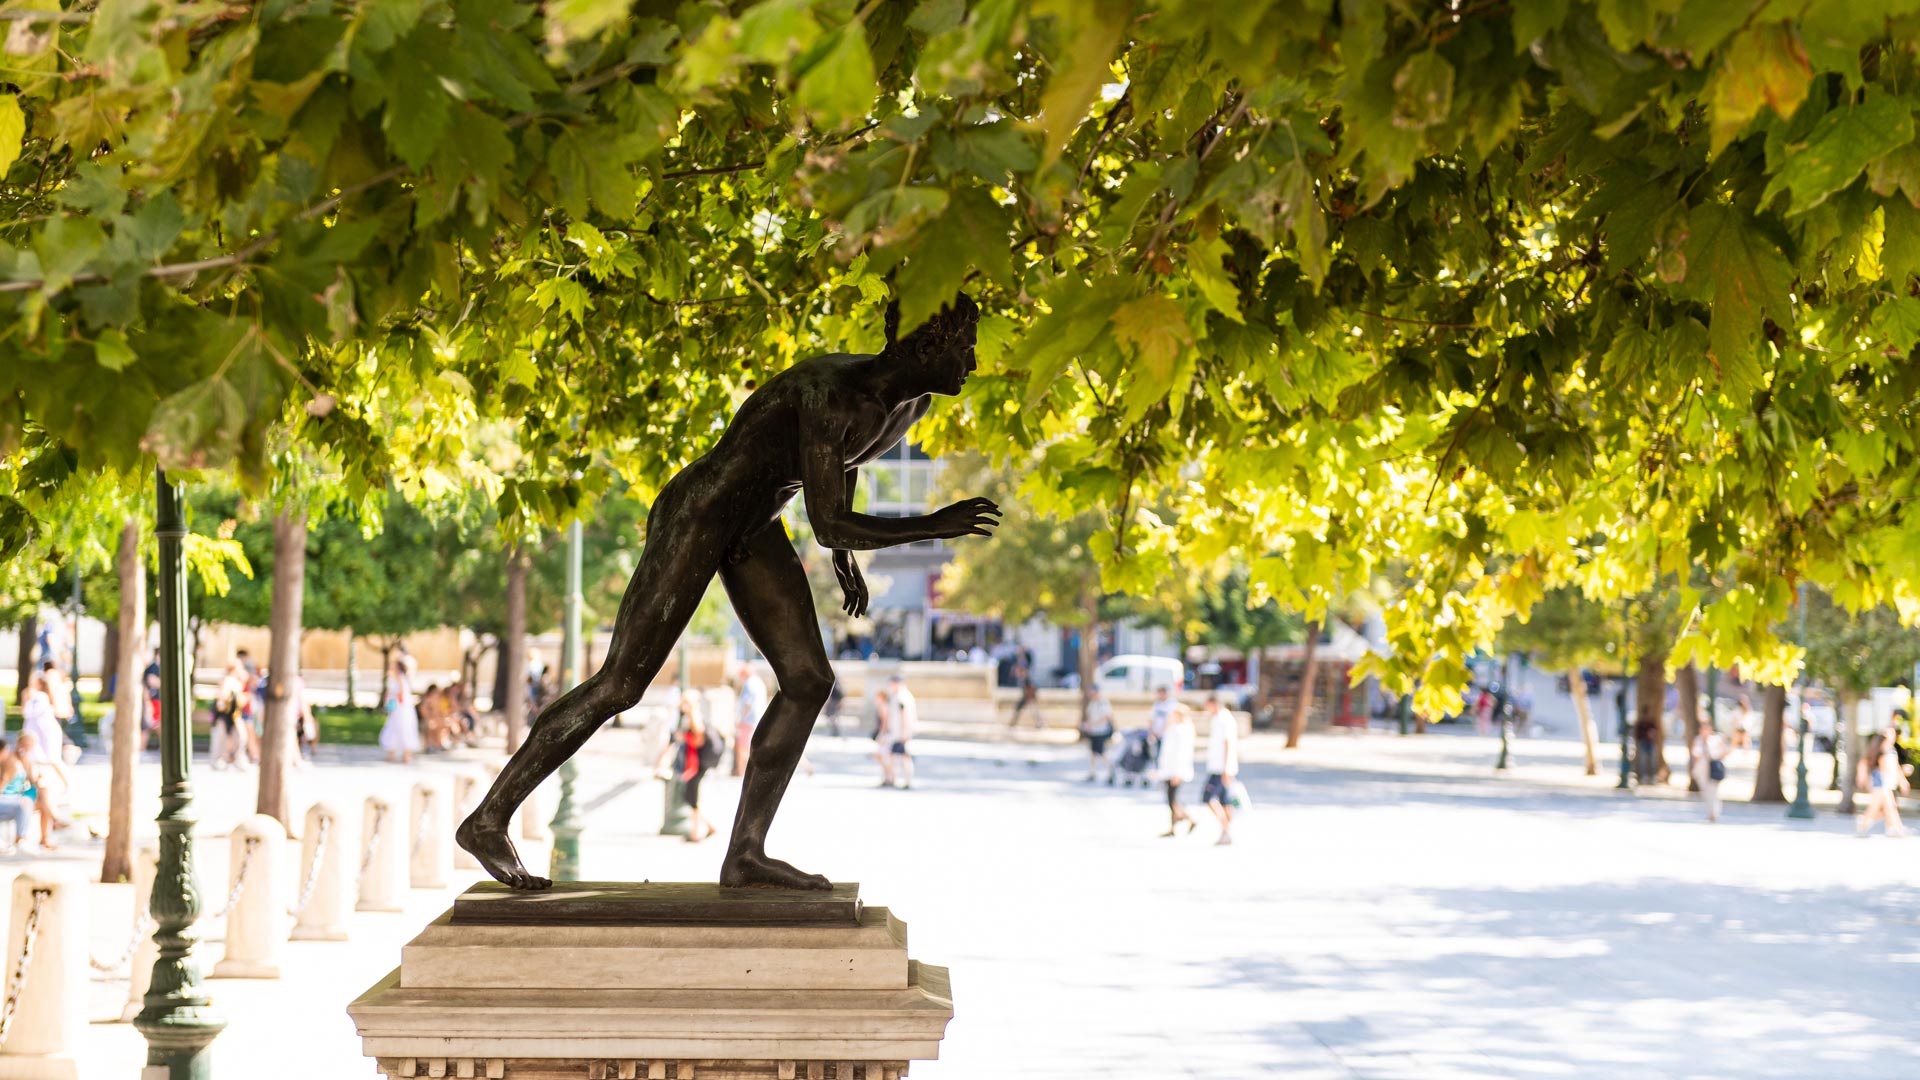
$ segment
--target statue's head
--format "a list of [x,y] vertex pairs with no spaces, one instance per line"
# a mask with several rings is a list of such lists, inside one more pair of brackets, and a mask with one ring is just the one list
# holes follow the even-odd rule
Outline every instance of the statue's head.
[[927,392],[951,395],[958,394],[975,366],[974,349],[979,313],[977,305],[963,292],[903,338],[898,337],[899,314],[897,301],[890,301],[885,314],[887,355],[897,362],[914,368]]

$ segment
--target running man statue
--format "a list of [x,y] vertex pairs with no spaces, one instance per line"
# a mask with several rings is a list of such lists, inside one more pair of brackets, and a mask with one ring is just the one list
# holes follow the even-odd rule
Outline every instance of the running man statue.
[[817,541],[831,550],[848,613],[864,614],[870,597],[852,551],[991,533],[1001,511],[987,498],[968,499],[923,516],[889,519],[851,510],[858,468],[890,448],[928,411],[931,394],[956,395],[973,369],[978,308],[963,294],[923,325],[900,339],[895,308],[887,312],[887,346],[877,355],[830,355],[803,361],[768,380],[744,402],[714,448],[667,482],[650,509],[643,553],[619,607],[607,656],[597,672],[544,709],[483,800],[457,830],[456,839],[497,879],[517,889],[545,889],[552,883],[525,870],[509,838],[509,819],[532,789],[583,746],[604,721],[636,704],[679,638],[713,576],[718,573],[742,626],[773,667],[778,688],[753,737],[736,820],[719,879],[723,886],[828,889],[830,881],[765,855],[765,837],[835,677],[818,626],[804,569],[779,517],[784,506],[800,491]]

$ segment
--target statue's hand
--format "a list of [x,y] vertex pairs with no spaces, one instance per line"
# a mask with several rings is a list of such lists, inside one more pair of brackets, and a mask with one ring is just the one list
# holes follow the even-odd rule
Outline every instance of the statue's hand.
[[936,538],[947,539],[970,535],[991,536],[993,528],[999,524],[1000,510],[993,501],[985,498],[973,498],[952,504],[931,514]]
[[843,592],[843,611],[850,616],[857,617],[863,616],[868,609],[869,593],[867,584],[851,551],[835,549],[833,553],[833,563],[835,572]]

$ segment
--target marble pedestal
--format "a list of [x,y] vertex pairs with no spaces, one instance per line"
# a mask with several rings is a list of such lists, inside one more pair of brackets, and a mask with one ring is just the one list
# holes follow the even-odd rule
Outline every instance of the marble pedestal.
[[914,1059],[935,1059],[953,1010],[947,970],[908,959],[905,925],[884,908],[861,906],[855,886],[838,886],[833,894],[743,890],[684,884],[564,883],[545,893],[513,894],[489,882],[472,888],[402,950],[402,965],[348,1007],[368,1054],[386,1077],[483,1077],[510,1080],[758,1080],[896,1080]]

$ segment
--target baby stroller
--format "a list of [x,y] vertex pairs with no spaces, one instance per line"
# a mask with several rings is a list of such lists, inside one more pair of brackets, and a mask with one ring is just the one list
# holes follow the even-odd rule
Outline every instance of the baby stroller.
[[1123,733],[1121,751],[1115,766],[1115,771],[1124,786],[1132,786],[1137,782],[1143,786],[1148,784],[1147,772],[1153,767],[1154,757],[1151,736],[1146,729],[1127,730]]

